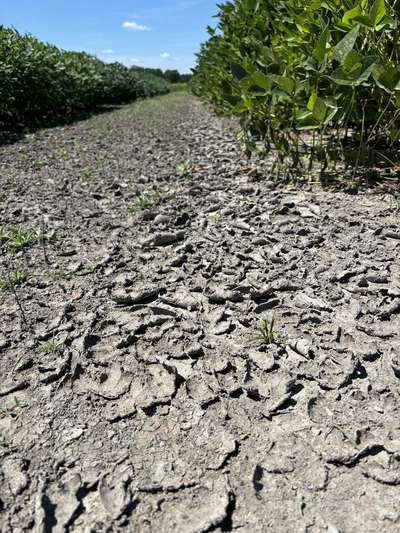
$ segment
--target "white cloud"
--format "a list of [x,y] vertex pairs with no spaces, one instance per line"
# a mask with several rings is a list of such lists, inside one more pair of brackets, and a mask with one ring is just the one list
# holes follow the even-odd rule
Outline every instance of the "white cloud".
[[171,57],[171,54],[166,52],[164,52],[160,54],[160,58],[165,59],[167,59]]
[[111,49],[104,49],[106,50],[102,50],[101,53],[104,54],[113,54],[113,50]]
[[141,60],[137,58],[130,58],[129,60],[132,64],[136,64],[141,63]]
[[123,28],[136,31],[146,31],[150,30],[150,28],[144,25],[136,23],[136,22],[129,21],[125,21],[122,25]]

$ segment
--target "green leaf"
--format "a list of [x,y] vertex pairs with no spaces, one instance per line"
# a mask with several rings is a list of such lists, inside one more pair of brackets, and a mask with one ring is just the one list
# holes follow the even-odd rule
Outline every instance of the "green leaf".
[[254,12],[258,9],[260,2],[260,0],[245,0],[244,7],[245,5],[245,10],[248,12]]
[[239,84],[241,88],[244,92],[248,91],[254,84],[252,78],[246,77],[240,80]]
[[223,94],[222,97],[223,100],[227,102],[231,105],[233,106],[237,105],[240,101],[240,98],[237,96],[229,94]]
[[339,68],[334,71],[330,76],[331,80],[338,85],[350,86],[354,85],[354,79],[349,76],[348,73],[344,72],[343,70]]
[[370,11],[369,15],[372,20],[374,27],[376,27],[386,14],[385,4],[384,0],[375,0]]
[[240,64],[234,63],[230,65],[230,69],[233,77],[237,80],[239,81],[243,78],[247,76],[247,72],[246,71]]
[[337,107],[333,107],[328,112],[325,118],[324,123],[325,125],[329,124],[329,123],[334,117],[338,111],[338,109]]
[[272,48],[268,48],[267,46],[262,46],[260,50],[261,54],[268,64],[269,63],[278,64],[279,62],[279,58]]
[[343,69],[348,72],[350,72],[354,69],[358,67],[362,64],[363,56],[354,50],[351,50],[344,61],[342,63]]
[[271,79],[282,89],[287,93],[290,94],[293,92],[294,88],[294,83],[292,79],[288,77],[284,76],[275,75],[271,75]]
[[256,85],[267,91],[271,89],[272,84],[271,81],[266,75],[259,71],[257,71],[252,74],[252,79],[255,84]]
[[400,73],[399,68],[394,67],[390,65],[380,65],[376,72],[374,76],[376,82],[379,87],[390,93],[395,90],[398,90],[400,82]]
[[351,21],[356,17],[361,15],[361,10],[359,6],[357,6],[345,12],[343,16],[342,21],[345,25],[352,27]]
[[308,101],[307,105],[307,109],[312,112],[312,111],[314,107],[315,102],[317,99],[318,98],[317,93],[312,93]]
[[375,56],[368,56],[363,60],[362,65],[362,69],[357,78],[356,83],[358,85],[362,83],[366,82],[372,73],[376,66],[376,62],[379,58]]
[[300,130],[307,130],[316,129],[320,127],[320,123],[314,118],[312,113],[308,111],[309,112],[304,112],[300,113],[297,117],[297,129]]
[[390,137],[392,141],[394,141],[398,142],[400,139],[400,130],[395,128],[392,128],[390,131]]
[[374,28],[374,24],[372,19],[367,15],[361,15],[354,18],[354,21],[357,22],[363,26],[372,29]]
[[312,11],[316,11],[320,9],[321,7],[321,0],[312,0],[310,4],[310,7]]
[[368,56],[363,59],[362,63],[358,63],[350,72],[345,71],[341,68],[337,69],[332,73],[330,77],[336,84],[341,85],[353,86],[354,87],[366,82],[376,67],[376,62],[378,58],[375,56]]
[[393,30],[397,28],[397,23],[395,19],[393,17],[389,16],[385,16],[382,20],[375,28],[378,32],[379,31],[383,29],[387,30],[389,29]]
[[324,30],[319,37],[315,48],[313,53],[313,57],[318,61],[321,63],[323,63],[325,59],[326,55],[326,48],[329,36],[330,33],[328,28],[325,28]]
[[313,107],[312,114],[315,119],[320,122],[323,122],[326,116],[327,108],[327,107],[323,99],[318,97],[315,101]]
[[356,42],[357,38],[359,34],[360,26],[358,25],[348,32],[342,40],[337,43],[333,50],[333,55],[334,59],[340,63],[344,61],[349,53],[353,48]]

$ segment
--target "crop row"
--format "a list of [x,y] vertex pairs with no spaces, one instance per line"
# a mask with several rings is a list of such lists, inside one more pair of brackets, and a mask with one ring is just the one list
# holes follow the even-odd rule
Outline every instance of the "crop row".
[[211,104],[217,113],[238,115],[243,129],[242,136],[246,143],[248,153],[259,151],[277,153],[279,165],[289,163],[294,168],[309,168],[315,159],[322,170],[337,157],[354,166],[376,164],[377,160],[392,165],[397,156],[400,137],[400,51],[399,42],[400,0],[390,2],[382,0],[235,0],[219,4],[219,25],[217,29],[209,28],[210,39],[201,47],[193,80],[194,91]]
[[64,51],[54,46],[41,42],[30,35],[22,35],[13,29],[0,27],[0,124],[16,126],[35,123],[60,116],[66,117],[78,111],[92,109],[103,104],[119,104],[143,97],[166,93],[169,89],[169,82],[147,70],[136,67],[128,68],[118,63],[107,64],[95,57],[85,53]]

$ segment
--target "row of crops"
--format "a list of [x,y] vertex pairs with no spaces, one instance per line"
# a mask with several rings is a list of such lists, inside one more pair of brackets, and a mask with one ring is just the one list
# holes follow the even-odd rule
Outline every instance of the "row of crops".
[[217,113],[239,116],[242,127],[242,134],[249,154],[257,151],[277,153],[276,164],[304,171],[313,167],[314,162],[322,170],[341,159],[351,166],[385,164],[394,165],[398,151],[400,136],[400,51],[399,42],[400,0],[390,2],[383,0],[236,0],[219,4],[219,24],[217,29],[209,28],[210,39],[201,47],[193,80],[194,91],[211,104]]
[[41,42],[30,35],[22,35],[13,29],[0,27],[0,124],[15,126],[40,122],[44,119],[51,119],[59,117],[66,117],[80,111],[89,110],[104,104],[118,104],[142,97],[158,95],[169,91],[169,83],[163,78],[143,69],[126,67],[118,63],[107,64],[95,57],[85,53],[64,51],[54,46]]

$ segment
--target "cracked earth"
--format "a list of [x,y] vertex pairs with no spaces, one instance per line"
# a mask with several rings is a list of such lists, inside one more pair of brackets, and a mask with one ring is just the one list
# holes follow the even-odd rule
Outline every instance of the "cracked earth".
[[[196,98],[180,93],[127,106],[72,125],[42,130],[0,147],[1,174],[0,341],[0,527],[2,532],[124,532],[202,533],[211,531],[341,533],[400,531],[400,336],[400,257],[399,205],[394,197],[378,189],[341,191],[279,185],[268,177],[268,162],[247,161],[236,141],[237,124],[212,116]],[[269,325],[275,316],[274,343],[261,335],[259,319]],[[10,237],[13,228],[37,236],[18,246]],[[10,281],[16,271],[24,271],[26,279]]]

